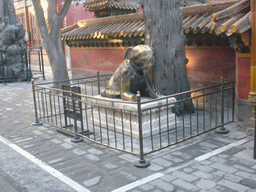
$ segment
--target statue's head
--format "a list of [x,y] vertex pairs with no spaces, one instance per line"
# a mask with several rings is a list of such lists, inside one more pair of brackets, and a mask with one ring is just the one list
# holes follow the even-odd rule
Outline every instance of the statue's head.
[[125,55],[125,59],[131,60],[137,67],[140,67],[153,66],[154,61],[153,50],[152,48],[147,45],[137,45],[139,46],[131,47],[127,48],[127,50]]

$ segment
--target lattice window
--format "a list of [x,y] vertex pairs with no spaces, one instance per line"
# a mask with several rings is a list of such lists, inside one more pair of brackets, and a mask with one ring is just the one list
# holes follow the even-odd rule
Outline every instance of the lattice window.
[[39,29],[37,25],[35,16],[32,14],[30,14],[31,26],[31,39],[32,37],[33,47],[43,46],[42,45],[41,35]]
[[22,24],[24,29],[26,29],[25,17],[24,13],[20,13],[22,14],[19,14],[15,17],[17,17],[17,22]]

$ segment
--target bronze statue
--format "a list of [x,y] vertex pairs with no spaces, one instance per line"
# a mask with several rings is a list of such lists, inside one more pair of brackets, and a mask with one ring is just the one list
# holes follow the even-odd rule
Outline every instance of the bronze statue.
[[121,63],[109,81],[108,86],[101,94],[102,96],[112,98],[120,98],[120,97],[124,100],[130,101],[134,101],[137,99],[136,95],[138,90],[141,96],[156,98],[160,96],[160,94],[154,85],[153,78],[154,61],[153,50],[149,46],[145,45],[137,45],[139,46],[131,47],[127,48],[124,59],[125,59],[123,63]]

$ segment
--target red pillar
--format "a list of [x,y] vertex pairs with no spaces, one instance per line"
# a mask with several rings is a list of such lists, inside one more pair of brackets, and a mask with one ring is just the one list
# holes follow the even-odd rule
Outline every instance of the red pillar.
[[24,10],[25,20],[26,28],[26,32],[28,36],[28,42],[27,40],[28,46],[28,47],[32,47],[32,42],[30,30],[29,16],[28,9],[27,5],[26,0],[24,0]]

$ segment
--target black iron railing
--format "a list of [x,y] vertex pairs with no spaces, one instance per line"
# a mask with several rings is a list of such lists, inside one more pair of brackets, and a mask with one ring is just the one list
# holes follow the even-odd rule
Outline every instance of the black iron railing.
[[[216,85],[163,97],[157,99],[141,98],[138,94],[137,102],[127,102],[120,99],[110,99],[99,96],[101,91],[105,89],[108,81],[111,75],[99,75],[99,73],[95,76],[59,82],[40,84],[32,84],[34,98],[36,123],[43,122],[52,125],[61,131],[74,136],[73,141],[81,141],[81,138],[85,138],[97,143],[104,145],[134,154],[140,155],[139,167],[147,166],[148,162],[144,160],[144,155],[154,152],[189,139],[218,128],[223,129],[225,125],[234,121],[234,82],[226,82],[222,81]],[[194,104],[194,111],[186,112],[181,111],[177,116],[174,112],[179,108],[182,110],[187,102]],[[177,101],[175,98],[183,98]]]
[[42,46],[38,46],[40,47],[32,47],[28,48],[27,53],[29,67],[30,65],[33,72],[33,75],[36,76],[37,74],[42,75],[43,80],[45,80],[45,69],[43,55],[43,51]]

